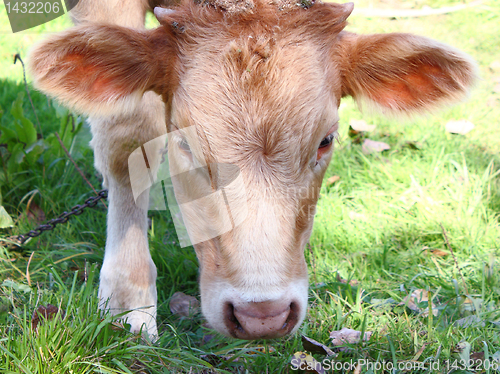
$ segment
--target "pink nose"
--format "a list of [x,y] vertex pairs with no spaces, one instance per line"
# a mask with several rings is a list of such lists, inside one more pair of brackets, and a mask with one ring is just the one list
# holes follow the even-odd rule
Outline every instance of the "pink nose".
[[279,338],[291,332],[298,322],[299,315],[298,304],[294,302],[283,302],[279,300],[274,301],[239,303],[234,305],[229,302],[225,304],[224,317],[225,324],[230,334],[236,338],[249,340]]

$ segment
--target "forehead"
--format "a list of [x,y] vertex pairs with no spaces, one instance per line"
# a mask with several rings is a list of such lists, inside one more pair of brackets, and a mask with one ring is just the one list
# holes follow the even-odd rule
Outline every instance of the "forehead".
[[210,137],[217,139],[218,134],[232,134],[232,136],[255,142],[257,147],[262,147],[262,142],[277,143],[285,138],[296,137],[302,142],[307,142],[319,132],[325,132],[338,119],[331,79],[327,77],[327,62],[323,60],[323,55],[319,46],[310,40],[302,40],[300,35],[273,30],[263,33],[255,33],[250,29],[237,36],[228,35],[210,39],[202,39],[186,48],[181,59],[182,70],[179,87],[174,96],[173,107],[173,122],[179,128],[192,125],[201,126]]

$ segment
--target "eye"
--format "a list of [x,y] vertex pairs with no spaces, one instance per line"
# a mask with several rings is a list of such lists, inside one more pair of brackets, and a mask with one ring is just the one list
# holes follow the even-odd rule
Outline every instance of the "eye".
[[178,144],[180,149],[185,152],[191,154],[191,150],[189,145],[186,139],[184,138],[182,138],[179,142]]
[[316,158],[316,164],[318,164],[319,160],[330,150],[332,145],[334,141],[337,137],[337,132],[339,125],[337,121],[330,129],[325,137],[323,138],[318,147]]
[[319,149],[321,149],[330,146],[335,138],[335,133],[330,133],[332,134],[327,135],[321,142],[318,148]]

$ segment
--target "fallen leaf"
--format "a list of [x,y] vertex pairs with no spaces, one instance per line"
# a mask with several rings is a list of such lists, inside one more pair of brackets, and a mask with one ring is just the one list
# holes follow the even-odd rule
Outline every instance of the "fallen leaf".
[[495,107],[499,106],[498,100],[499,101],[500,99],[497,97],[492,96],[487,100],[486,105],[489,107]]
[[500,350],[497,351],[491,356],[494,361],[499,362],[500,362]]
[[362,366],[360,362],[359,361],[353,373],[354,374],[360,374],[361,372]]
[[[31,324],[33,330],[36,330],[39,324],[45,320],[50,320],[54,318],[59,311],[59,309],[55,306],[51,304],[46,305],[48,306],[40,306],[33,312]],[[64,311],[60,311],[61,316],[63,319],[65,314]]]
[[[423,317],[427,316],[429,312],[429,308],[422,309],[417,305],[420,303],[425,302],[429,303],[428,295],[428,291],[423,289],[418,289],[409,294],[397,305],[402,306],[407,306],[411,310],[416,312],[422,314]],[[432,302],[432,312],[434,316],[438,316],[438,311],[436,305]]]
[[122,331],[126,330],[126,328],[123,323],[122,323],[118,321],[115,321],[111,322],[110,326],[113,331]]
[[476,361],[484,361],[484,358],[485,354],[482,350],[481,352],[475,352],[470,355],[471,360]]
[[433,249],[435,250],[431,250],[431,253],[436,256],[442,257],[450,255],[448,254],[450,253],[439,249]]
[[216,335],[214,334],[207,334],[203,336],[202,340],[202,344],[206,344],[208,343],[216,337]]
[[482,309],[484,302],[484,300],[479,298],[475,298],[468,296],[466,297],[462,297],[462,302],[459,307],[460,312],[463,313],[472,313],[474,312]]
[[499,72],[500,70],[500,60],[494,60],[489,66],[490,70],[494,72]]
[[331,185],[340,180],[340,177],[336,175],[333,176],[328,178],[326,182],[326,186],[327,186]]
[[253,355],[257,354],[270,353],[274,353],[275,351],[275,349],[271,346],[255,346],[257,347],[249,348],[250,349],[246,352],[249,354]]
[[349,281],[341,277],[339,273],[337,273],[336,276],[336,280],[341,283],[346,284],[348,284],[352,286],[356,286],[360,283],[356,280],[351,280]]
[[412,359],[411,361],[415,362],[418,361],[418,360],[423,352],[427,346],[428,345],[432,343],[424,343],[422,347],[420,348]]
[[175,292],[170,301],[169,306],[172,314],[187,317],[193,316],[199,312],[199,307],[200,303],[195,297],[187,295],[181,292]]
[[464,135],[471,131],[473,128],[474,130],[474,125],[472,122],[465,120],[452,120],[448,122],[447,122],[445,126],[446,131],[450,133]]
[[213,366],[216,367],[225,362],[230,360],[233,362],[237,362],[239,358],[234,358],[233,359],[234,355],[219,355],[213,354],[209,354],[200,356],[201,359],[208,362],[209,363]]
[[32,201],[30,205],[29,203],[28,209],[26,213],[26,216],[28,220],[36,223],[41,223],[45,221],[46,217],[44,212],[42,208]]
[[318,353],[323,354],[329,356],[334,356],[335,354],[332,350],[325,345],[318,342],[302,334],[301,339],[302,337],[302,342],[304,349],[310,352]]
[[393,298],[383,299],[371,298],[369,302],[375,308],[386,308],[391,306],[394,304],[396,304],[396,302]]
[[404,146],[405,146],[413,150],[421,150],[423,147],[422,143],[413,141],[406,141]]
[[[334,346],[340,346],[346,343],[352,344],[356,344],[360,342],[361,338],[361,332],[351,329],[345,327],[340,330],[331,332],[330,337]],[[371,332],[365,332],[363,339],[363,341],[368,341],[373,333]]]
[[470,356],[471,344],[465,341],[462,341],[455,346],[455,350],[459,353],[459,356],[462,362],[464,362],[468,363],[470,358]]
[[295,353],[292,357],[291,362],[291,366],[293,370],[305,370],[306,372],[313,373],[323,374],[325,371],[322,366],[321,362],[318,362],[313,356],[308,354],[305,352],[299,352],[301,351]]
[[0,206],[0,228],[5,228],[10,227],[14,225],[14,223],[12,219],[3,206]]
[[435,256],[442,257],[450,255],[448,254],[450,253],[439,249],[433,248],[435,249],[425,246],[422,249],[425,255],[431,254]]
[[369,139],[365,139],[362,146],[362,152],[365,154],[377,153],[382,152],[391,148],[387,143],[375,141]]
[[349,218],[352,220],[357,220],[364,221],[366,220],[366,216],[362,213],[359,213],[354,211],[350,211],[349,214]]
[[351,119],[349,123],[351,128],[356,131],[359,132],[370,132],[376,129],[376,125],[369,125],[363,120],[357,120]]

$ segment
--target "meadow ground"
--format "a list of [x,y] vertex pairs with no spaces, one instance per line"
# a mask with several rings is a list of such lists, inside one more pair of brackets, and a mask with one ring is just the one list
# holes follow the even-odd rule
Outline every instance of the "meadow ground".
[[[500,249],[500,2],[487,0],[464,10],[442,15],[409,18],[351,17],[348,30],[361,33],[404,31],[429,36],[462,49],[478,61],[481,78],[468,101],[433,115],[409,120],[388,119],[359,111],[351,100],[342,102],[340,140],[331,162],[321,194],[315,225],[306,256],[310,271],[310,306],[305,322],[294,337],[266,342],[248,342],[222,338],[205,327],[201,314],[185,318],[171,313],[168,301],[177,290],[197,297],[197,260],[192,248],[180,249],[172,243],[175,239],[172,221],[167,212],[151,212],[150,247],[159,274],[158,283],[160,340],[152,345],[128,333],[109,317],[97,313],[97,279],[104,252],[106,211],[103,203],[21,247],[0,246],[0,373],[213,373],[268,373],[291,372],[294,353],[303,352],[326,364],[337,363],[335,372],[372,373],[432,372],[495,373],[500,365],[500,277],[498,259]],[[0,4],[0,149],[0,204],[13,220],[14,227],[0,229],[0,239],[30,230],[45,218],[52,218],[94,194],[69,160],[54,133],[58,134],[73,158],[96,189],[100,189],[100,178],[93,167],[89,130],[80,119],[29,87],[38,120],[26,95],[20,63],[12,64],[15,53],[25,56],[28,47],[47,33],[69,27],[69,20],[63,18],[19,34],[11,34],[3,4]],[[360,140],[349,135],[349,121],[362,119],[377,127],[365,137],[390,144],[390,150],[380,153],[364,154]],[[356,1],[356,7],[414,9],[446,7],[456,3],[448,0],[380,1]],[[369,340],[336,346],[329,334],[344,327],[370,334]],[[475,124],[474,129],[465,135],[452,135],[444,129],[447,121],[465,119]],[[34,327],[33,311],[52,303],[61,312]],[[302,335],[315,340],[333,350],[328,357],[324,348],[306,343]],[[6,223],[6,216],[0,211],[0,224]]]

